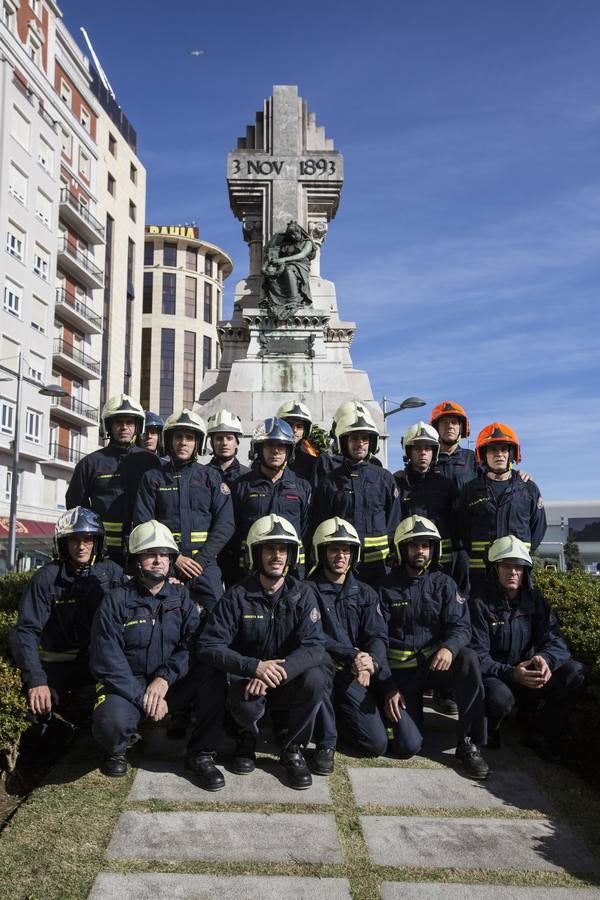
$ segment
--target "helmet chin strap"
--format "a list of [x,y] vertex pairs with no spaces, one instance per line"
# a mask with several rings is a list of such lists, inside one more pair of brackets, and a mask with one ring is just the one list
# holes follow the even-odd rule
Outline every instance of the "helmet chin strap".
[[157,584],[167,580],[169,573],[163,575],[152,571],[143,569],[139,561],[136,563],[136,572],[142,581],[148,581],[153,584]]

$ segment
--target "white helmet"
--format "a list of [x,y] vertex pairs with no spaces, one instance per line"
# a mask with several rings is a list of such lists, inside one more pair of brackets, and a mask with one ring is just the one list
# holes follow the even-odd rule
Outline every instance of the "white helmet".
[[341,413],[339,408],[334,419],[335,425],[335,433],[333,439],[335,453],[344,453],[345,447],[345,438],[352,433],[369,433],[369,454],[377,454],[379,433],[376,425],[370,413],[363,404],[353,402]]
[[145,426],[145,413],[140,403],[128,395],[124,394],[118,394],[108,399],[104,405],[101,413],[100,422],[100,430],[102,438],[111,438],[111,421],[116,418],[121,417],[130,417],[135,419],[136,428],[135,433],[136,437],[142,434]]
[[256,549],[266,543],[284,543],[289,545],[287,564],[288,569],[294,569],[297,562],[299,550],[302,545],[294,527],[288,520],[275,514],[271,514],[257,519],[250,528],[246,540],[246,564],[249,569],[254,570],[258,569],[260,565],[260,560],[255,553]]
[[199,454],[203,451],[207,427],[202,417],[191,410],[184,408],[168,417],[165,423],[162,435],[164,449],[167,454],[170,454],[172,450],[172,444],[173,432],[178,429],[193,432],[196,436],[196,453]]
[[409,447],[421,444],[431,446],[433,449],[432,467],[437,461],[439,450],[439,437],[438,433],[434,427],[420,420],[419,422],[409,427],[404,434],[401,442],[404,453],[404,459],[408,462],[410,458]]
[[147,552],[161,550],[170,554],[179,555],[179,550],[172,533],[168,527],[162,523],[156,520],[150,520],[135,527],[130,533],[128,547],[130,556],[134,556],[138,554]]
[[439,561],[441,545],[441,537],[435,524],[430,520],[424,517],[417,515],[413,515],[402,520],[397,527],[394,534],[394,545],[398,560],[402,562],[401,548],[402,544],[407,543],[412,540],[424,539],[430,541],[433,545],[432,557],[428,565],[435,564]]
[[309,436],[312,425],[312,417],[310,411],[307,406],[300,402],[292,400],[293,401],[287,401],[280,406],[276,413],[276,417],[286,420],[290,425],[292,421],[301,421],[304,426],[304,439]]
[[[222,409],[210,416],[207,422],[207,445],[212,435],[219,434],[234,434],[236,442],[239,446],[240,437],[243,433],[241,420],[238,416],[226,409]],[[212,441],[210,441],[211,449],[213,446]],[[205,452],[207,451],[207,447],[205,447]]]
[[488,561],[490,565],[494,565],[499,562],[505,560],[509,560],[517,562],[525,567],[532,568],[533,564],[528,548],[521,540],[511,534],[497,539],[492,543],[488,549]]
[[348,544],[352,546],[354,551],[350,565],[354,566],[359,562],[361,554],[361,542],[355,527],[349,522],[339,517],[332,517],[320,523],[313,534],[311,558],[312,566],[311,572],[324,562],[322,549],[329,544],[338,543]]

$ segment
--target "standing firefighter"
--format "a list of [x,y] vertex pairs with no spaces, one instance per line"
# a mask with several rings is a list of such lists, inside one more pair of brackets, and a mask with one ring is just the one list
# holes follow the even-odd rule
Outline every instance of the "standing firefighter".
[[[129,541],[129,566],[134,576],[129,582],[106,596],[94,618],[90,647],[90,668],[97,681],[97,698],[92,721],[92,734],[106,753],[100,770],[107,776],[120,777],[127,773],[126,749],[134,742],[140,720],[145,716],[158,722],[169,712],[177,712],[177,693],[189,668],[189,649],[199,625],[199,613],[184,586],[168,582],[179,550],[168,528],[154,519],[133,529]],[[181,693],[187,702],[188,691],[182,689]]]
[[468,438],[470,431],[468,415],[462,406],[452,401],[442,401],[432,411],[430,418],[430,425],[438,432],[440,445],[438,457],[435,466],[437,471],[452,482],[458,491],[465,483],[473,479],[477,473],[477,465],[474,452],[470,449],[460,446],[460,440]]
[[66,507],[85,506],[99,515],[105,527],[107,552],[113,560],[123,566],[130,529],[134,503],[140,481],[145,472],[161,465],[155,454],[136,446],[135,439],[144,432],[145,414],[140,404],[124,393],[109,399],[102,410],[101,427],[102,435],[110,440],[107,446],[89,454],[77,463],[66,494]]
[[300,402],[294,400],[283,403],[277,411],[276,416],[289,424],[294,434],[295,448],[289,466],[296,475],[311,482],[316,461],[319,455],[319,451],[309,437],[312,425],[312,415],[307,406]]
[[216,469],[223,479],[230,487],[240,476],[249,472],[249,468],[239,462],[238,453],[240,438],[243,434],[241,421],[238,416],[224,409],[211,416],[207,423],[207,439],[213,454],[208,465]]

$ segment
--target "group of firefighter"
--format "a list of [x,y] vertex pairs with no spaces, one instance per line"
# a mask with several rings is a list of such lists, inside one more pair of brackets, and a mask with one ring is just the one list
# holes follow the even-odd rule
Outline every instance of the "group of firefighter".
[[420,752],[424,738],[423,694],[433,690],[431,703],[440,714],[457,715],[456,758],[466,776],[483,780],[490,772],[488,750],[500,747],[500,727],[515,705],[521,740],[547,761],[559,762],[567,719],[585,682],[585,668],[572,658],[553,613],[532,582],[532,557],[547,529],[543,501],[534,480],[518,469],[522,451],[514,430],[497,421],[480,430],[474,452],[459,443],[469,437],[469,418],[461,405],[447,400],[434,407],[430,420],[409,426],[402,439],[405,467],[392,475],[377,458],[379,431],[367,405],[347,400],[336,412],[330,431],[331,447],[320,451],[311,436],[312,414],[300,399],[284,403],[273,417],[260,422],[251,436],[249,469],[238,458],[243,423],[225,408],[205,420],[193,410],[183,408],[164,420],[124,394],[107,401],[100,422],[107,444],[78,462],[66,493],[66,511],[55,524],[54,559],[36,572],[24,590],[9,648],[21,672],[33,729],[46,730],[54,718],[91,720],[92,734],[104,752],[101,771],[114,778],[128,773],[127,750],[138,738],[142,720],[166,721],[168,738],[187,739],[186,764],[196,782],[210,792],[224,788],[225,778],[216,761],[229,743],[231,770],[241,775],[254,771],[260,720],[268,713],[288,786],[307,789],[314,775],[332,774],[336,748],[366,757],[387,754],[406,759]]

